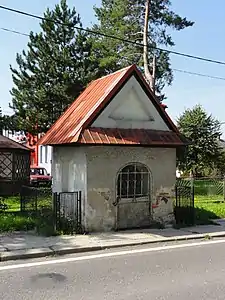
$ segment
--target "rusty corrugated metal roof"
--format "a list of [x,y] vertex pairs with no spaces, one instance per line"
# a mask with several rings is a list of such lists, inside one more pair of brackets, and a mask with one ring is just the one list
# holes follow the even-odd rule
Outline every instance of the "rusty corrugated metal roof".
[[176,132],[168,131],[151,130],[143,129],[129,129],[107,128],[97,128],[91,127],[93,128],[86,129],[82,131],[78,141],[79,144],[98,144],[131,145],[145,145],[154,146],[159,145],[170,146],[174,145],[175,146],[179,146],[184,144]]
[[89,126],[93,120],[115,95],[131,75],[136,75],[150,94],[154,105],[155,105],[165,121],[174,132],[178,132],[176,127],[171,120],[163,108],[153,94],[141,73],[134,64],[133,65],[91,82],[84,91],[71,105],[66,111],[55,123],[44,136],[40,139],[39,143],[42,144],[54,145],[61,144],[76,143],[78,140],[82,131],[83,130],[89,127]]

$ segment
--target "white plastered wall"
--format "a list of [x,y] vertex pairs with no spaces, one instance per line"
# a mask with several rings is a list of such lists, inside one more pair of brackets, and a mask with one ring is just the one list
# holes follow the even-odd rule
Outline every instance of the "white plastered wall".
[[170,130],[149,98],[144,91],[139,83],[134,76],[132,76],[117,95],[114,97],[110,103],[95,121],[92,125],[92,127],[113,128],[120,128],[129,129],[134,128],[139,129],[143,129],[162,130],[166,131]]

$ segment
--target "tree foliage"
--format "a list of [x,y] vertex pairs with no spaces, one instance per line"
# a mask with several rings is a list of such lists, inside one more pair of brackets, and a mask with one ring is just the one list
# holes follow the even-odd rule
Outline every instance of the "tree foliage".
[[15,115],[10,115],[12,116],[6,115],[5,116],[2,112],[1,107],[0,108],[0,134],[3,134],[3,130],[16,131],[18,131],[19,130],[17,116]]
[[[35,133],[46,132],[91,80],[112,72],[131,64],[137,64],[141,69],[143,65],[143,47],[135,44],[131,44],[106,37],[84,32],[77,28],[82,26],[80,17],[74,8],[70,9],[67,4],[66,0],[62,0],[53,10],[48,9],[44,14],[44,18],[40,24],[40,33],[31,32],[26,50],[16,56],[17,68],[11,68],[14,86],[11,91],[12,97],[12,106],[20,129],[26,132]],[[166,83],[170,84],[173,78],[168,54],[151,48],[159,45],[170,46],[175,45],[167,29],[181,30],[194,24],[170,10],[171,4],[169,0],[151,0],[149,30],[149,62],[155,54],[157,58],[157,91],[160,92]],[[145,6],[145,0],[103,0],[100,8],[95,7],[95,12],[99,24],[94,25],[92,29],[101,33],[115,36],[135,42],[142,42]]]
[[75,26],[82,27],[80,17],[76,12],[75,8],[71,9],[67,6],[66,0],[61,0],[60,4],[56,5],[52,11],[48,9],[44,14],[44,20],[40,22],[41,32],[36,34],[32,32],[30,34],[27,50],[17,55],[16,59],[17,65],[17,69],[11,68],[14,86],[11,92],[12,96],[12,104],[11,106],[18,117],[20,128],[31,133],[46,132],[47,130],[79,94],[90,80],[98,76],[96,64],[90,57],[91,45],[86,34],[75,28]]
[[[137,64],[142,70],[143,66],[143,46],[137,45],[135,43],[143,43],[143,36],[145,12],[145,6],[146,0],[102,0],[102,6],[94,8],[99,24],[94,25],[92,29],[108,35],[117,36],[120,40],[111,39],[107,37],[98,36],[94,36],[94,45],[92,54],[99,63],[100,67],[104,69],[106,74],[132,64]],[[168,29],[178,30],[179,31],[185,28],[193,25],[193,23],[175,13],[171,8],[171,0],[151,0],[149,8],[149,28],[148,49],[149,61],[151,63],[155,54],[157,63],[156,74],[156,88],[158,92],[161,92],[165,84],[171,84],[173,77],[168,53],[153,49],[155,46],[175,46],[171,34]],[[122,40],[124,39],[134,42],[133,45]]]
[[220,122],[213,117],[212,115],[208,115],[206,111],[199,104],[191,109],[186,109],[182,115],[178,118],[177,125],[181,133],[190,141],[190,145],[189,145],[184,153],[179,157],[178,162],[178,166],[179,170],[187,172],[192,172],[194,176],[199,176],[203,174],[205,169],[212,169],[219,166],[219,162],[224,159],[224,155],[220,146],[219,141],[221,135],[220,126]]

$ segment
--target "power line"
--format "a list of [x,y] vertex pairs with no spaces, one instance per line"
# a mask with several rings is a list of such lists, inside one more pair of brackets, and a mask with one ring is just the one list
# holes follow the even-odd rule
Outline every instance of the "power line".
[[29,37],[29,34],[24,33],[13,30],[6,28],[0,27],[1,30],[8,32],[17,34]]
[[[207,62],[223,65],[225,65],[225,62],[211,59],[199,56],[197,56],[180,52],[171,50],[164,49],[157,47],[152,46],[148,46],[149,48],[172,54],[189,58]],[[117,40],[136,45],[143,47],[144,45],[141,43],[136,42],[121,38],[112,35],[108,35],[103,33],[80,27],[76,26],[73,26],[73,28],[90,33]],[[70,25],[66,24],[49,19],[36,15],[19,10],[0,5],[0,9],[6,10],[12,12],[23,15],[29,17],[38,19],[43,21],[43,20],[52,22],[56,24],[65,25],[63,26],[68,26]]]
[[174,70],[174,71],[183,73],[193,75],[204,77],[212,79],[222,80],[225,81],[225,77],[221,77],[213,76],[206,74],[198,73],[184,70],[178,69],[173,68],[172,70]]
[[[212,75],[205,74],[193,72],[185,70],[180,69],[172,68],[173,71],[187,74],[194,75],[198,76],[212,79],[221,80],[225,81],[225,77],[212,76]],[[24,36],[29,37],[29,34],[13,30],[6,28],[4,28],[0,27],[0,30],[4,30],[4,31],[20,35]]]

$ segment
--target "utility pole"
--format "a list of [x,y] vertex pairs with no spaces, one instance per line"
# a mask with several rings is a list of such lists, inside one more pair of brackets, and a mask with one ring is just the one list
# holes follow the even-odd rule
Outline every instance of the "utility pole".
[[146,0],[145,11],[145,20],[144,24],[143,41],[144,46],[143,49],[143,53],[144,69],[144,73],[147,81],[150,87],[154,94],[155,94],[155,82],[156,64],[156,59],[155,55],[153,56],[152,67],[152,75],[149,68],[148,49],[148,38],[149,26],[150,6],[151,3],[150,0]]

